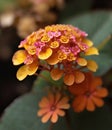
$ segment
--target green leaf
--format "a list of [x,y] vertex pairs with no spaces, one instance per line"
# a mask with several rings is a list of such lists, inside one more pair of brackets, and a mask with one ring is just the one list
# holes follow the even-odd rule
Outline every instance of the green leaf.
[[[90,13],[89,13],[77,16],[78,17],[71,17],[70,19],[66,19],[60,23],[69,24],[71,24],[78,27],[83,30],[87,32],[89,36],[87,37],[93,41],[95,46],[98,47],[99,47],[102,42],[108,37],[112,34],[112,12],[104,11],[98,11]],[[99,66],[99,68],[97,72],[98,75],[102,75],[106,73],[112,66],[112,55],[111,51],[112,41],[111,38],[100,51],[100,55],[98,56],[92,56],[92,57],[90,56],[88,57],[92,58],[97,61],[97,62]]]
[[37,108],[37,104],[39,99],[39,96],[35,95],[37,94],[28,94],[14,101],[14,103],[8,108],[6,110],[0,125],[0,130],[30,130],[34,129],[32,130],[37,130],[38,127],[38,130],[44,129],[48,127],[49,126],[45,125],[40,126],[41,122],[40,122],[39,118],[36,117]]
[[[40,119],[42,118],[38,117],[37,116],[37,110],[39,109],[38,104],[41,98],[46,95],[46,90],[49,86],[49,83],[41,78],[40,78],[35,82],[33,91],[32,92],[21,97],[15,100],[5,111],[5,113],[0,123],[0,130],[38,130],[48,130],[50,126],[50,122],[43,124]],[[64,127],[64,130],[69,130],[66,125],[66,127],[65,128],[66,122],[65,118],[60,118],[58,122],[59,123],[54,124],[53,129],[54,130],[63,129]],[[45,71],[41,73],[45,76],[47,76],[48,73]]]
[[79,0],[70,0],[66,2],[65,7],[60,13],[59,16],[59,22],[61,20],[65,20],[63,19],[68,18],[75,15],[80,13],[85,12],[91,8],[92,6],[93,1],[91,0],[83,0],[85,1]]
[[[27,94],[16,100],[14,102],[9,108],[7,108],[3,117],[0,125],[0,130],[38,130],[36,129],[41,130],[48,130],[50,126],[50,122],[49,122],[45,124],[42,123],[39,117],[36,116],[36,114],[38,109],[37,105],[38,107],[38,102],[40,98],[39,98],[38,94],[30,93],[28,94]],[[63,118],[58,121],[58,124],[55,124],[53,128],[55,129],[53,130],[58,130],[58,128],[63,128],[65,125],[65,120]],[[65,130],[68,130],[66,127]],[[41,94],[40,92],[39,94]]]
[[75,126],[73,128],[77,130],[111,130],[112,128],[112,113],[110,109],[109,110],[108,106],[104,105],[106,106],[102,108],[98,108],[93,112],[88,112],[86,111],[78,114],[74,113],[72,112],[74,111],[71,111],[72,121],[71,123]]
[[[32,92],[21,97],[17,99],[7,108],[3,117],[0,124],[0,130],[38,130],[49,130],[50,122],[49,122],[45,124],[41,123],[40,118],[36,116],[37,110],[39,109],[38,107],[38,103],[43,95],[45,95],[45,91],[40,87],[38,88],[38,92]],[[70,117],[69,123],[71,124],[72,129],[85,130],[108,130],[112,129],[112,114],[109,108],[108,107],[104,107],[100,109],[96,109],[96,111],[92,112],[83,112],[79,114],[74,113],[73,110],[71,110],[69,111],[70,115],[71,119]],[[60,130],[58,129],[71,130],[66,126],[68,126],[66,122],[65,118],[60,118],[58,122],[53,126],[53,130]],[[39,83],[41,85],[42,81],[41,83]],[[36,84],[37,86],[38,84],[38,83]]]
[[63,80],[61,79],[57,81],[52,80],[52,79],[49,72],[47,71],[42,71],[35,81],[33,86],[33,90],[31,91],[36,91],[34,92],[39,91],[38,88],[39,88],[43,89],[47,87],[52,86],[61,87],[59,86],[63,84]]

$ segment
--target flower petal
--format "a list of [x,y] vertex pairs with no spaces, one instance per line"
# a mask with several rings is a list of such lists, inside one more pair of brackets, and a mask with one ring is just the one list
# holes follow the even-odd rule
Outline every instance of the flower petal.
[[86,55],[99,55],[98,49],[94,47],[89,47],[91,48],[86,49],[85,54]]
[[92,100],[90,99],[92,98],[88,98],[87,100],[87,104],[86,109],[89,111],[94,111],[95,110],[95,106]]
[[52,69],[50,73],[53,80],[58,80],[62,77],[63,73],[63,71],[57,68],[53,68],[55,69]]
[[47,113],[48,111],[49,113],[49,109],[47,108],[42,108],[44,109],[40,109],[37,113],[37,116],[41,116]]
[[75,82],[79,84],[80,83],[84,81],[85,77],[84,73],[83,73],[79,71],[75,71],[74,76],[75,74]]
[[24,66],[21,66],[18,70],[16,75],[17,79],[21,81],[27,77],[27,73],[28,73],[27,69],[27,65],[22,65]]
[[49,112],[43,116],[41,120],[44,124],[45,123],[49,120],[52,115],[52,112]]
[[13,55],[12,61],[14,65],[18,65],[23,63],[25,61],[27,54],[25,50],[20,50],[16,52],[15,51],[14,57]]
[[68,103],[64,104],[60,104],[60,106],[58,103],[58,108],[63,109],[69,109],[70,108],[70,104],[66,104]]
[[52,54],[52,49],[48,48],[43,50],[39,53],[38,57],[39,59],[44,60],[49,58]]
[[97,107],[102,107],[104,105],[104,101],[100,98],[93,96],[92,95],[92,100]]
[[87,68],[92,71],[95,72],[96,72],[96,71],[98,68],[98,66],[96,62],[92,60],[88,60],[87,63],[88,61],[87,66]]
[[69,109],[70,107],[69,103],[68,105],[69,98],[68,97],[64,97],[58,102],[57,107],[61,109]]
[[66,97],[63,97],[58,103],[58,105],[65,104],[69,101],[69,99],[66,95]]
[[49,107],[49,101],[47,97],[43,97],[39,103],[39,107],[44,108]]
[[75,80],[74,75],[72,74],[66,74],[64,77],[64,83],[69,86],[73,85],[73,84]]
[[[68,89],[70,92],[71,93],[76,96],[77,95],[81,95],[86,94],[84,93],[88,91],[88,88],[90,88],[91,82],[91,73],[90,72],[88,73],[89,72],[84,72],[84,74],[85,78],[83,82],[79,83],[77,83],[75,82],[72,86],[68,87]],[[81,73],[82,73],[82,72],[81,71]]]
[[86,44],[90,47],[93,45],[93,42],[88,39],[83,39],[83,41],[82,42]]
[[57,110],[56,111],[58,115],[63,117],[64,115],[65,117],[65,111],[59,109]]
[[86,66],[87,64],[87,60],[83,58],[78,58],[77,61],[78,65],[82,66]]
[[81,95],[85,93],[87,89],[85,86],[86,85],[81,83],[79,84],[74,83],[72,86],[68,87],[68,89],[70,92],[71,93],[74,95]]
[[38,68],[38,61],[36,59],[34,62],[28,65],[27,64],[28,75],[32,75],[35,74]]
[[86,105],[87,99],[86,97],[81,95],[82,96],[78,96],[74,99],[73,104],[73,108],[75,112],[81,112],[85,109]]
[[96,91],[102,88],[100,87],[102,84],[102,79],[99,77],[97,77],[91,76],[91,82],[92,80],[91,87],[89,88],[91,92],[93,91],[97,92]]
[[98,90],[94,92],[94,96],[98,97],[102,97],[102,98],[107,96],[108,94],[108,90],[105,88],[102,88],[98,89]]
[[58,116],[56,112],[54,112],[51,118],[51,122],[54,123],[56,123],[58,119]]
[[57,53],[52,54],[47,60],[46,60],[48,64],[53,65],[57,64],[59,61]]

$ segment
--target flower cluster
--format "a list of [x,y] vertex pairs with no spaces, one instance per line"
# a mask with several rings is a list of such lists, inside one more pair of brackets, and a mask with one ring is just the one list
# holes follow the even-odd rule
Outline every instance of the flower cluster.
[[[99,55],[97,48],[94,47],[92,42],[87,38],[87,34],[83,31],[71,25],[62,25],[58,24],[56,25],[47,26],[43,29],[41,29],[33,33],[20,43],[19,48],[24,48],[17,51],[14,55],[12,59],[14,65],[18,65],[23,64],[17,71],[17,79],[22,80],[28,76],[33,75],[40,69],[49,71],[51,78],[56,81],[62,79],[63,83],[60,86],[60,92],[57,91],[57,89],[48,95],[48,97],[43,97],[39,104],[40,109],[37,113],[38,116],[42,116],[42,122],[45,123],[50,119],[53,123],[57,122],[58,116],[63,116],[66,114],[64,110],[68,110],[70,106],[68,102],[70,98],[73,99],[72,106],[75,112],[82,112],[85,108],[89,111],[94,111],[96,106],[101,108],[104,104],[103,98],[107,96],[108,92],[106,88],[102,88],[102,81],[100,77],[95,77],[92,72],[96,72],[98,66],[94,60],[87,60],[85,56],[94,55]],[[89,72],[85,72],[86,69]],[[67,93],[64,96],[63,93]]]
[[65,84],[70,86],[71,85],[75,82],[77,83],[81,83],[85,78],[84,74],[80,71],[81,67],[86,67],[90,70],[92,71],[96,71],[97,67],[98,67],[95,61],[91,60],[87,60],[83,57],[89,55],[98,55],[98,50],[94,47],[92,42],[86,38],[87,34],[77,28],[70,25],[54,25],[50,26],[46,26],[45,29],[41,29],[35,32],[34,32],[30,35],[24,40],[20,43],[19,48],[25,48],[16,52],[13,57],[13,63],[14,65],[18,65],[22,63],[24,63],[24,65],[19,69],[17,73],[17,77],[19,80],[23,80],[27,75],[32,75],[36,72],[39,67],[44,65],[40,62],[43,60],[46,61],[47,67],[50,70],[51,76],[53,80],[57,80],[64,76],[64,82]]

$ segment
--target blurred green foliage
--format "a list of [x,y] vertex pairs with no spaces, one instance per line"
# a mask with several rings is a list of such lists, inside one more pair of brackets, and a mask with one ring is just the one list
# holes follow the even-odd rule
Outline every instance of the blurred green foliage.
[[4,11],[4,10],[12,8],[12,6],[14,6],[15,5],[17,0],[0,0],[0,11]]

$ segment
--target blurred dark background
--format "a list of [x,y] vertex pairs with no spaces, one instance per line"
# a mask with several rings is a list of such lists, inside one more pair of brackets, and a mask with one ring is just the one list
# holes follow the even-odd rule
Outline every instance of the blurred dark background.
[[[12,57],[14,53],[18,48],[17,48],[20,42],[23,38],[22,38],[18,35],[17,30],[15,26],[3,27],[0,25],[0,62],[0,114],[1,116],[3,112],[6,107],[16,98],[21,95],[30,91],[32,87],[33,81],[34,81],[36,77],[34,76],[28,77],[23,81],[21,81],[21,82],[16,79],[16,72],[18,68],[16,65],[16,67],[12,65]],[[112,10],[112,0],[90,0],[91,5],[89,7],[86,11],[103,10]],[[76,13],[77,12],[72,12],[72,14],[77,13],[75,14],[82,13],[83,13],[81,6],[78,5],[81,4],[81,0],[78,1],[80,2],[79,4],[77,0],[66,0],[64,8],[60,11],[62,15],[65,9],[69,8],[70,2],[75,8],[75,6],[79,6],[80,7],[79,9],[80,11]],[[60,12],[56,9],[54,9],[57,16],[61,15],[60,14]],[[57,23],[59,17],[57,17],[56,21],[53,23]],[[87,4],[86,1],[86,0],[85,0],[85,4]],[[44,26],[45,24],[41,25]],[[89,0],[87,0],[88,2]]]

